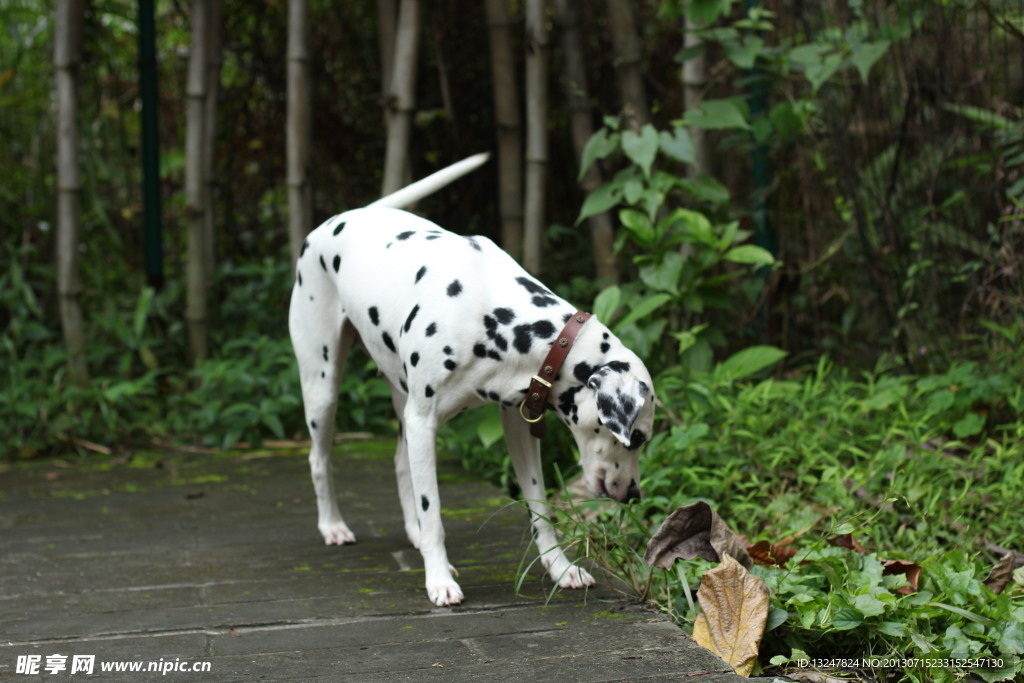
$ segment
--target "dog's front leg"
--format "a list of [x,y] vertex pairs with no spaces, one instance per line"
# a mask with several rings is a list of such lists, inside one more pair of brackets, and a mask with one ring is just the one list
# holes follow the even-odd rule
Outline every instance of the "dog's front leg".
[[405,443],[408,455],[416,513],[419,529],[419,547],[424,561],[426,590],[430,599],[437,606],[455,605],[463,601],[463,593],[453,576],[454,570],[448,562],[436,470],[436,453],[437,421],[435,416],[421,411],[410,401],[404,410]]
[[550,510],[543,480],[540,444],[529,432],[529,426],[520,416],[516,408],[502,407],[501,413],[506,441],[510,452],[512,464],[524,498],[530,511],[532,533],[543,564],[560,587],[577,589],[592,585],[596,582],[587,571],[570,562],[557,541],[554,529],[550,521]]

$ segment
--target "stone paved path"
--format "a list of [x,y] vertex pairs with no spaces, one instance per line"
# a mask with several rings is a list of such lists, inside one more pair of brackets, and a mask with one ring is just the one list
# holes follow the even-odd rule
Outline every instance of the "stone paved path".
[[[441,479],[450,557],[460,571],[466,602],[456,608],[435,608],[426,600],[420,557],[405,541],[392,472],[390,443],[368,440],[343,444],[336,473],[345,516],[360,540],[355,546],[324,547],[315,528],[315,508],[304,456],[269,452],[234,457],[191,454],[137,456],[116,462],[108,456],[0,467],[0,680],[375,681],[622,681],[683,680],[704,683],[742,680],[723,663],[657,615],[625,603],[608,590],[558,593],[545,601],[551,583],[534,566],[517,594],[516,578],[525,557],[536,557],[524,536],[527,515],[496,490],[447,468]],[[103,672],[103,665],[151,665],[169,672]],[[70,672],[76,656],[95,656],[92,675]],[[38,661],[38,675],[18,673],[19,660],[23,667]],[[210,668],[206,672],[175,671],[193,665]],[[56,674],[47,673],[48,657],[55,655]]]

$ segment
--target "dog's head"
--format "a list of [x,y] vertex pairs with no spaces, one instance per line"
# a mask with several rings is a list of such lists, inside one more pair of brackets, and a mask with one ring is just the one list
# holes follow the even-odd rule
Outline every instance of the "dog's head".
[[634,354],[622,348],[617,359],[607,361],[597,366],[578,364],[574,374],[581,383],[560,395],[559,408],[573,433],[578,447],[587,488],[596,496],[613,498],[621,502],[639,499],[639,449],[651,437],[654,418],[654,402],[653,383],[644,365]]

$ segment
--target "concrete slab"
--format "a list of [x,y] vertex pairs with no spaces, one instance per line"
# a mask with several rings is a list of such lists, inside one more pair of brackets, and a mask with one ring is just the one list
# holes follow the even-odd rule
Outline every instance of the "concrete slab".
[[[550,594],[551,583],[535,565],[516,593],[516,576],[533,560],[524,511],[497,490],[468,479],[453,467],[444,468],[442,490],[449,549],[467,599],[457,608],[435,608],[426,600],[420,556],[406,542],[392,472],[389,442],[365,441],[340,446],[338,486],[344,515],[361,541],[352,547],[325,547],[315,527],[315,507],[304,454],[278,453],[267,457],[158,454],[114,462],[108,457],[3,465],[0,477],[0,680],[155,680],[247,681],[544,680],[593,681],[692,680],[704,683],[742,680],[717,658],[658,615],[624,602],[608,589]],[[70,671],[75,657],[94,657],[92,676]],[[142,671],[104,671],[109,666],[142,667]]]

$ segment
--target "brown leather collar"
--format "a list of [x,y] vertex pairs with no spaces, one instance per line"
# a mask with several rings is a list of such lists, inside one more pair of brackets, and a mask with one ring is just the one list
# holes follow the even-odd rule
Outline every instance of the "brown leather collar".
[[526,396],[519,408],[522,418],[530,424],[531,434],[538,439],[543,438],[545,431],[544,415],[547,405],[547,399],[553,383],[558,374],[582,327],[592,315],[578,309],[569,319],[557,337],[545,359],[538,374],[533,376]]

